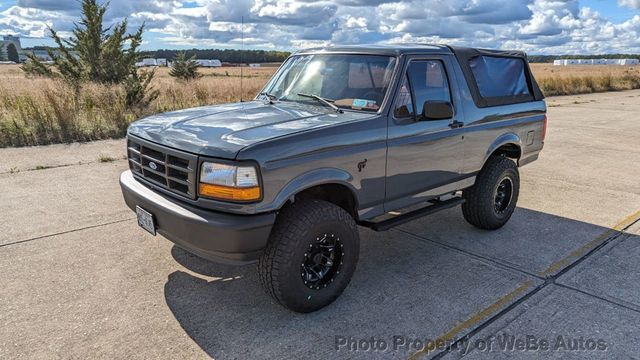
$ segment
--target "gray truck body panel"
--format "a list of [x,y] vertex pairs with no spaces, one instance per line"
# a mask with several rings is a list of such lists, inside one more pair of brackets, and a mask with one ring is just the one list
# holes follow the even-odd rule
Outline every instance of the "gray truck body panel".
[[[443,46],[410,46],[397,48],[377,47],[346,47],[305,50],[301,53],[349,53],[391,55],[399,58],[386,99],[377,113],[349,111],[339,114],[327,107],[291,102],[269,102],[257,98],[250,102],[204,107],[156,115],[138,121],[131,125],[127,135],[197,155],[200,161],[219,159],[256,162],[259,166],[263,193],[262,201],[250,204],[232,203],[202,198],[178,199],[186,205],[217,212],[246,215],[274,213],[303,190],[322,184],[339,184],[349,189],[355,199],[358,220],[366,220],[472,186],[478,173],[490,155],[503,145],[515,146],[520,151],[516,159],[521,166],[536,159],[543,146],[543,126],[546,110],[545,102],[541,100],[498,106],[478,107],[459,63],[451,50]],[[392,111],[401,76],[410,60],[439,59],[445,64],[451,88],[454,111],[453,119],[433,121],[409,121],[395,119]],[[455,121],[463,123],[462,127],[453,128],[449,125]],[[161,189],[154,190],[169,196],[174,195]]]

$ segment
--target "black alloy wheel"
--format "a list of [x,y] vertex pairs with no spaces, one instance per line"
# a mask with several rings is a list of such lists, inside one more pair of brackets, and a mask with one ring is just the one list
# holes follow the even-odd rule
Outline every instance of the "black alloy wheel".
[[503,214],[510,204],[512,199],[513,191],[513,182],[509,176],[503,178],[501,182],[498,185],[494,197],[494,209],[497,214]]
[[301,267],[301,276],[304,283],[308,288],[318,290],[333,282],[335,275],[339,274],[343,263],[344,247],[339,238],[332,233],[324,233],[317,237],[314,243],[310,244],[308,251],[304,254],[304,258]]

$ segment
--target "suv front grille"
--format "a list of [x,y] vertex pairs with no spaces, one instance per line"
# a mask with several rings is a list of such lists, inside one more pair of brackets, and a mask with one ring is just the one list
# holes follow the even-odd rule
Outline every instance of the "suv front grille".
[[133,173],[158,186],[180,195],[195,199],[196,189],[195,182],[197,162],[197,156],[167,148],[141,140],[129,138],[127,142],[127,150],[130,169]]

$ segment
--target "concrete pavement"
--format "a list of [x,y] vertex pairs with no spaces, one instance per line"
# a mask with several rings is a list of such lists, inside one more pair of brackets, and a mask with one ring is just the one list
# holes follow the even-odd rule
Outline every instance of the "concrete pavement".
[[[116,176],[127,167],[123,140],[23,149],[0,149],[0,188],[0,220],[0,358],[178,358],[454,358],[535,357],[576,358],[625,358],[636,356],[640,310],[637,257],[640,253],[640,143],[640,123],[632,117],[640,111],[640,91],[549,98],[549,133],[540,160],[521,169],[522,188],[518,209],[505,228],[493,232],[479,231],[465,222],[458,207],[383,233],[361,229],[361,260],[350,286],[334,304],[316,313],[301,315],[288,312],[272,301],[261,289],[253,266],[231,267],[210,263],[188,254],[161,237],[153,237],[139,229],[121,198]],[[605,341],[606,350],[561,349],[550,352],[471,348],[461,353],[462,346],[505,334],[520,338],[586,340]],[[444,346],[436,350],[424,345],[438,338]]]

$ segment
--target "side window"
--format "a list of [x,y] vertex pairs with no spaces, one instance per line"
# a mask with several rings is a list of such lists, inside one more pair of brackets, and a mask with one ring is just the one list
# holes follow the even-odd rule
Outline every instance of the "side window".
[[480,93],[483,98],[526,96],[530,95],[529,87],[525,75],[525,64],[523,59],[517,58],[513,58],[486,56],[478,56],[468,61]]
[[398,99],[394,113],[395,117],[398,118],[414,117],[414,109],[412,100],[411,91],[408,80],[407,76],[405,75],[400,88],[399,87]]
[[445,101],[452,102],[447,75],[442,62],[438,60],[430,60],[428,61],[411,61],[408,71],[409,81],[414,94],[416,114],[420,117],[423,112],[423,108],[426,101]]

